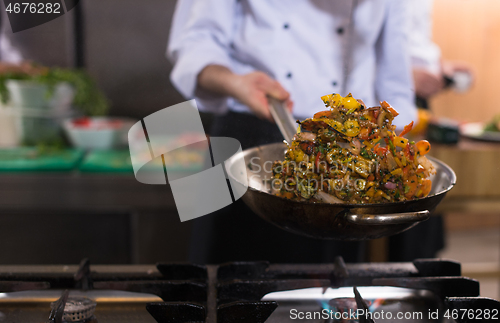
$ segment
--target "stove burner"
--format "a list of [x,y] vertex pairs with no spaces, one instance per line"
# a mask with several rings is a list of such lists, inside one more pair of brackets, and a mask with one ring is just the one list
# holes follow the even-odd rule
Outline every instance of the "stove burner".
[[62,296],[52,305],[52,309],[49,316],[49,322],[60,323],[62,322],[62,319],[64,314],[64,310],[69,294],[69,290],[65,290]]
[[[61,298],[66,302],[62,308],[63,313],[62,318],[65,322],[85,322],[91,319],[94,313],[96,306],[96,302],[86,297],[74,297],[76,296],[68,297],[66,292]],[[60,304],[61,306],[61,301],[59,300],[51,304],[52,309],[57,311],[61,311]],[[65,300],[62,298],[67,298]]]
[[[208,266],[174,263],[163,263],[157,264],[158,271],[145,273],[129,272],[93,272],[88,260],[84,258],[75,276],[71,273],[43,273],[35,275],[28,273],[0,273],[0,292],[8,292],[41,289],[118,290],[153,294],[159,296],[164,302],[148,303],[146,309],[157,322],[168,323],[195,322],[217,323],[236,322],[264,322],[270,317],[274,318],[285,309],[281,301],[262,300],[264,295],[274,292],[308,288],[334,288],[360,286],[389,286],[409,288],[432,294],[437,299],[442,309],[479,309],[500,310],[500,302],[491,299],[479,297],[479,285],[477,281],[462,277],[459,263],[448,261],[429,259],[416,260],[412,263],[387,263],[345,264],[342,258],[338,258],[331,264],[270,264],[266,262],[237,262]],[[326,307],[331,307],[357,303],[357,308],[369,308],[374,311],[372,298],[371,303],[361,302],[360,296],[365,296],[355,290],[355,298],[325,300]],[[313,301],[312,306],[318,309],[322,304]],[[470,322],[468,318],[459,319],[455,322]],[[337,322],[329,318],[318,322]],[[367,318],[363,318],[364,322],[375,322]]]

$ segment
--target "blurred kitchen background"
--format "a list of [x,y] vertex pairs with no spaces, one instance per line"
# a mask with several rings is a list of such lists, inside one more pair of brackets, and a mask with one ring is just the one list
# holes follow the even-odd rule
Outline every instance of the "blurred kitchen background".
[[[170,191],[166,187],[142,185],[135,181],[128,165],[122,165],[119,160],[124,154],[93,156],[98,160],[82,166],[88,155],[80,158],[70,169],[54,171],[26,170],[12,166],[13,156],[0,153],[12,168],[0,169],[0,264],[35,264],[78,263],[82,257],[89,257],[93,263],[154,263],[160,261],[186,261],[191,223],[180,223]],[[70,13],[41,26],[13,34],[8,23],[2,2],[2,48],[25,59],[50,67],[84,67],[111,102],[110,115],[138,119],[184,100],[169,82],[170,63],[164,58],[175,0],[150,0],[145,3],[132,0],[84,0]],[[481,280],[482,295],[499,299],[500,282],[500,174],[500,144],[460,138],[458,144],[433,144],[433,154],[447,163],[457,172],[458,184],[441,205],[439,211],[445,215],[447,246],[439,255],[462,262],[464,275]],[[433,26],[434,41],[440,46],[443,58],[468,62],[474,67],[476,79],[472,90],[462,94],[449,90],[437,96],[430,104],[435,118],[447,118],[457,122],[487,122],[500,112],[497,102],[500,79],[500,2],[496,0],[435,0]],[[21,141],[16,136],[12,116],[2,110],[0,121],[0,142],[4,148],[15,145]],[[384,252],[370,256],[369,261],[384,261]],[[210,115],[203,115],[206,128],[210,123]],[[372,248],[383,248],[384,242],[379,240]]]

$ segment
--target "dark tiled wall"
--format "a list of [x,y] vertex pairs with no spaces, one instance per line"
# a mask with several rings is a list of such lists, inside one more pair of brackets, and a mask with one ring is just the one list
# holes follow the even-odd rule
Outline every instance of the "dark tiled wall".
[[[111,114],[140,118],[160,109],[183,101],[182,97],[172,86],[169,81],[171,66],[165,56],[171,20],[175,6],[175,0],[84,0],[78,5],[82,6],[84,30],[85,65],[90,74],[94,76],[113,104]],[[1,1],[2,19],[2,33],[9,38],[14,46],[19,49],[25,58],[50,66],[71,66],[73,61],[72,46],[73,35],[72,20],[73,11],[41,26],[13,34],[8,23],[3,2]]]
[[184,100],[171,85],[169,81],[171,66],[167,60],[165,55],[172,15],[175,7],[175,0],[149,0],[145,1],[129,0],[92,0],[82,1],[84,5],[86,44],[86,60],[89,72],[96,77],[102,87],[113,101],[113,114],[143,117],[155,111]]

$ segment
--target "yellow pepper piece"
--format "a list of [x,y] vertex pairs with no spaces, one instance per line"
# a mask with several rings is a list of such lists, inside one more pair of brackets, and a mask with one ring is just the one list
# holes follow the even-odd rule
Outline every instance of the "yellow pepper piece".
[[344,108],[348,110],[348,114],[353,112],[357,110],[361,106],[359,102],[354,98],[353,98],[351,94],[349,93],[350,94],[346,97],[342,98],[341,104],[345,107]]
[[354,137],[358,135],[360,133],[361,129],[357,120],[353,119],[350,119],[344,122],[345,131],[345,134],[350,137]]
[[303,161],[304,157],[304,152],[300,149],[296,149],[294,152],[294,160],[299,163]]
[[329,119],[313,119],[316,120],[320,120],[326,123],[333,128],[338,131],[342,133],[345,133],[345,129],[343,124],[335,120]]
[[364,141],[365,146],[369,149],[372,149],[381,138],[380,136],[370,141],[366,140],[367,141]]
[[370,166],[368,163],[364,162],[357,162],[354,167],[354,171],[365,178],[367,178],[370,174]]
[[408,143],[408,139],[401,137],[396,136],[393,140],[394,145],[401,148],[405,148],[406,147]]
[[366,196],[370,197],[371,198],[375,195],[375,191],[374,187],[372,187],[366,192]]
[[394,156],[394,158],[396,162],[400,168],[403,168],[403,164],[402,163],[398,157]]
[[333,94],[332,101],[331,100],[331,105],[332,109],[334,107],[338,107],[341,101],[342,97],[341,95],[336,93],[337,94]]
[[336,94],[331,94],[323,96],[321,98],[325,105],[326,106],[332,108],[337,107],[341,101],[342,99],[342,97],[338,94],[334,93]]
[[386,193],[381,190],[378,190],[375,195],[374,197],[376,198],[380,197],[384,197],[385,199],[390,200],[390,198]]
[[326,106],[330,106],[330,102],[332,101],[333,94],[327,94],[329,95],[325,95],[321,97],[321,99],[324,103]]
[[394,170],[390,173],[395,176],[398,175],[402,175],[403,173],[402,169],[400,168],[398,168]]

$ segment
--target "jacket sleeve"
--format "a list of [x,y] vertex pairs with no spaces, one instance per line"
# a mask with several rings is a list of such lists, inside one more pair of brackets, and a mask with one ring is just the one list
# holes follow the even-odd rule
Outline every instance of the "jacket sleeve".
[[[178,0],[173,18],[167,51],[167,56],[173,64],[173,68],[170,77],[172,83],[182,95],[189,99],[197,97],[197,77],[203,68],[212,64],[223,65],[231,69],[230,46],[233,30],[235,0]],[[198,101],[202,108],[215,112],[224,108],[226,99],[219,96],[214,96],[204,93],[203,98]]]
[[396,127],[401,128],[412,121],[417,122],[417,112],[414,101],[414,89],[411,71],[408,37],[409,17],[408,2],[399,0],[388,0],[385,21],[380,35],[376,44],[376,50],[377,62],[375,84],[375,92],[378,99],[387,101],[401,114],[395,120]]
[[432,40],[432,8],[433,0],[407,0],[410,5],[410,13],[411,11],[409,37],[411,61],[412,67],[422,68],[437,74],[440,73],[440,61],[441,53],[439,48]]

